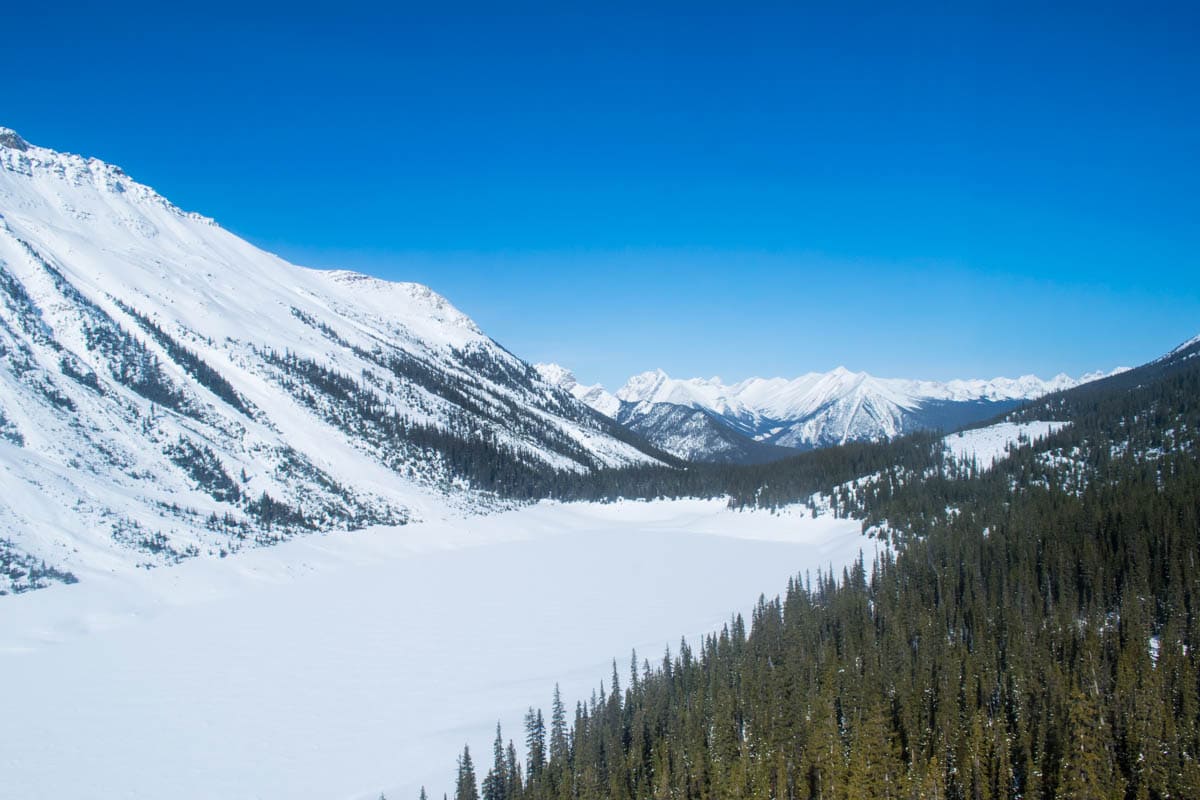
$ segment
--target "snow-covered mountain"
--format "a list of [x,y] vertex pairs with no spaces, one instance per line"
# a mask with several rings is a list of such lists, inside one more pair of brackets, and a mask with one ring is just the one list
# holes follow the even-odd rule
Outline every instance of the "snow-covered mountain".
[[572,397],[500,346],[442,297],[418,283],[391,283],[351,272],[307,270],[261,251],[202,216],[184,212],[113,165],[30,145],[10,129],[0,129],[0,570],[0,593],[91,570],[170,562],[198,554],[220,554],[310,531],[395,523],[487,506],[526,494],[553,473],[653,461],[656,453],[637,437]]
[[726,463],[754,463],[772,461],[792,454],[791,450],[758,441],[730,426],[706,407],[668,402],[622,400],[599,385],[586,386],[579,383],[572,372],[557,364],[537,364],[536,368],[546,380],[572,393],[575,397],[653,443],[658,448],[682,459]]
[[753,442],[794,449],[809,449],[848,442],[886,438],[919,429],[951,429],[994,416],[1024,401],[1103,377],[1101,372],[1075,379],[1061,374],[1047,381],[1031,375],[1013,379],[930,381],[879,378],[840,367],[826,373],[813,372],[794,379],[753,378],[727,386],[719,378],[679,380],[658,369],[632,377],[614,396],[600,386],[580,387],[571,374],[557,365],[538,365],[543,375],[674,455],[699,460],[757,460],[763,451],[750,451],[744,440],[734,443],[717,435],[718,429],[735,432]]

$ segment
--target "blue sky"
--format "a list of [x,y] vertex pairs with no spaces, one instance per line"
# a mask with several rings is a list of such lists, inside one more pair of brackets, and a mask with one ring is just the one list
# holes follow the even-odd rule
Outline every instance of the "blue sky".
[[217,2],[172,9],[167,4],[38,9],[27,3],[6,11],[0,120],[37,144],[103,157],[177,202],[294,261],[428,283],[474,317],[485,330],[522,357],[571,365],[584,380],[619,385],[629,374],[655,367],[683,376],[793,375],[840,364],[886,376],[941,378],[1083,371],[1145,361],[1200,331],[1200,13],[1182,5],[947,4],[880,12],[871,4],[836,4],[840,12],[782,4],[536,5],[396,4],[387,8],[345,2],[315,10]]

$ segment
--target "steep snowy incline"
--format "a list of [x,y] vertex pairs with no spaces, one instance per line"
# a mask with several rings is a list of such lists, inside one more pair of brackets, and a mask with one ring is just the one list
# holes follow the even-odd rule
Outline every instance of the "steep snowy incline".
[[527,493],[557,471],[578,471],[654,460],[643,441],[540,377],[536,370],[499,346],[441,296],[419,284],[387,282],[359,274],[298,268],[243,241],[204,217],[181,210],[113,165],[30,145],[10,130],[0,128],[0,471],[5,489],[0,501],[0,592],[26,589],[96,570],[164,563],[279,541],[301,532],[384,524],[491,507]]

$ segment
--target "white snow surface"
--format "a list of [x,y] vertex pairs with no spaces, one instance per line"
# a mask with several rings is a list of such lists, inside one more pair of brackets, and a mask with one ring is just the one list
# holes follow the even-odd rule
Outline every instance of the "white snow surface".
[[416,797],[422,784],[434,798],[452,789],[455,757],[469,743],[480,775],[487,769],[497,719],[507,737],[521,742],[523,711],[532,704],[548,712],[554,684],[560,684],[569,713],[610,675],[614,657],[622,683],[628,680],[630,649],[657,665],[666,647],[717,629],[736,611],[747,614],[761,592],[773,597],[793,574],[845,566],[862,551],[869,564],[876,544],[860,535],[859,522],[799,513],[733,512],[718,500],[564,505],[547,503],[485,517],[313,536],[216,560],[194,559],[173,569],[119,573],[5,599],[0,617],[0,646],[7,724],[0,726],[0,795],[28,800],[64,797],[197,800],[215,798],[362,799]]
[[[267,495],[305,513],[319,528],[361,527],[359,520],[390,523],[489,508],[492,499],[468,491],[463,482],[421,448],[371,433],[351,402],[340,406],[277,363],[288,353],[363,386],[372,407],[413,423],[471,439],[485,436],[528,462],[574,471],[652,461],[651,457],[609,434],[592,413],[490,339],[463,313],[423,284],[390,282],[346,271],[321,271],[294,266],[245,242],[204,217],[183,211],[112,164],[30,145],[9,129],[0,129],[0,481],[0,530],[21,552],[79,574],[206,553],[241,545],[206,522],[228,514],[234,524],[254,525],[243,502],[224,501],[205,491],[169,452],[181,442],[209,449],[246,499]],[[116,374],[124,369],[96,338],[98,330],[141,346],[186,408],[182,412],[153,402]],[[147,318],[227,382],[249,408],[242,412],[201,382],[135,316]],[[387,366],[400,360],[436,377],[453,390],[440,392]]]
[[1066,427],[1069,423],[1058,421],[1033,421],[1020,423],[1005,422],[981,428],[963,431],[946,436],[943,440],[947,453],[964,462],[975,460],[986,470],[1006,458],[1011,448],[1024,443],[1032,443]]

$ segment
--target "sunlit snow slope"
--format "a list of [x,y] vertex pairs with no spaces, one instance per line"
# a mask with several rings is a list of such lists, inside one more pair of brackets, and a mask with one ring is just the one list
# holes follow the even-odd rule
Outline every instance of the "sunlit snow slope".
[[0,568],[0,594],[136,564],[159,564],[276,541],[298,533],[423,519],[444,509],[485,507],[548,474],[653,460],[637,438],[558,388],[486,336],[471,320],[426,286],[296,267],[241,240],[206,218],[184,212],[113,165],[30,145],[8,129],[0,129]]
[[988,469],[1007,456],[1010,448],[1037,441],[1064,428],[1067,423],[1052,421],[1031,421],[1027,422],[1001,422],[990,426],[963,431],[946,436],[944,440],[947,453],[962,462],[975,462],[982,469]]

